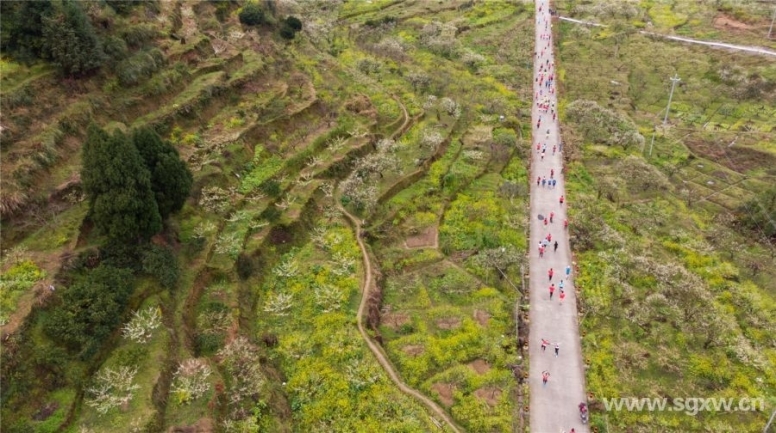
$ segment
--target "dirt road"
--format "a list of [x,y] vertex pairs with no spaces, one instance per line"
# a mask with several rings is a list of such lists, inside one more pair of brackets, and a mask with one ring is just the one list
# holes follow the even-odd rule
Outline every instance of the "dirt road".
[[400,377],[382,349],[368,334],[363,324],[363,317],[366,307],[369,294],[372,289],[373,281],[371,262],[365,245],[363,241],[360,221],[346,210],[337,200],[338,208],[353,226],[356,238],[363,257],[365,275],[362,287],[362,296],[357,315],[357,323],[358,329],[363,339],[389,377],[402,392],[413,397],[423,404],[452,430],[458,433],[463,431],[441,407],[420,392],[406,385]]

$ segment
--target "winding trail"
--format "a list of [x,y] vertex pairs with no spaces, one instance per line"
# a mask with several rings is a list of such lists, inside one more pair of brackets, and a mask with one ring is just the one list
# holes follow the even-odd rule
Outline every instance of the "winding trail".
[[[588,427],[580,422],[578,405],[585,400],[585,377],[581,350],[573,273],[569,279],[565,275],[566,266],[573,266],[567,230],[563,227],[568,202],[560,203],[560,197],[564,195],[563,161],[558,122],[553,117],[553,107],[558,107],[554,81],[547,87],[547,79],[555,74],[551,22],[548,0],[537,0],[534,75],[534,101],[532,108],[532,127],[534,131],[532,144],[529,259],[530,321],[530,337],[529,342],[530,432],[553,433],[574,429],[578,433],[588,433]],[[540,176],[558,181],[554,188],[536,185],[535,179]],[[543,257],[539,256],[538,245],[549,234],[553,235]],[[546,224],[537,215],[547,216],[554,212],[553,222]],[[561,302],[559,284],[564,279],[565,299]],[[546,145],[546,155],[536,150],[536,145]],[[541,347],[542,338],[551,342],[545,351]],[[549,292],[549,284],[554,284],[556,289],[552,298]],[[543,384],[543,371],[550,373],[548,382]],[[537,105],[543,101],[550,105],[546,111]],[[554,355],[555,344],[559,344],[559,356]],[[554,269],[554,277],[548,278],[549,269]],[[557,241],[557,252],[552,246]]]
[[402,392],[415,398],[443,420],[454,431],[458,433],[464,432],[441,407],[420,392],[408,386],[399,376],[383,350],[368,334],[363,324],[363,317],[369,295],[372,291],[373,283],[371,262],[365,245],[362,239],[362,230],[360,221],[346,210],[337,199],[337,208],[344,214],[353,226],[357,241],[362,254],[364,265],[364,280],[362,286],[362,295],[357,315],[357,326],[362,337],[378,361],[394,383]]

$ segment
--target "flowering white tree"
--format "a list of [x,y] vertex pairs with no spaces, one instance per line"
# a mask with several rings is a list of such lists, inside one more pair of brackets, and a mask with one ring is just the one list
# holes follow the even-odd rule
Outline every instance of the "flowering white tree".
[[326,313],[338,310],[344,300],[344,294],[340,288],[327,284],[322,284],[315,287],[314,292],[316,305],[320,307],[324,313]]
[[101,416],[116,407],[127,404],[134,398],[135,391],[141,387],[133,383],[134,378],[137,373],[137,368],[121,367],[117,369],[105,368],[96,375],[94,385],[86,390],[89,397],[84,401],[87,405],[94,408]]
[[627,117],[607,108],[600,106],[597,102],[588,100],[577,100],[569,104],[567,111],[568,118],[575,123],[587,140],[610,145],[620,145],[624,148],[631,146],[642,146],[645,138],[639,133],[636,125]]
[[334,265],[332,271],[336,276],[352,275],[354,271],[355,262],[352,258],[348,257],[341,253],[334,253],[332,260]]
[[296,276],[298,273],[298,266],[296,262],[291,258],[287,259],[279,264],[273,269],[273,273],[278,277],[283,278],[290,278]]
[[144,310],[139,310],[135,312],[132,319],[122,329],[123,336],[135,342],[146,343],[153,337],[153,331],[161,325],[161,312],[159,308],[150,307]]
[[461,61],[469,68],[475,69],[481,65],[485,62],[485,57],[478,53],[474,52],[470,50],[465,50],[461,57]]
[[428,151],[433,154],[439,147],[444,141],[444,137],[438,130],[432,129],[426,129],[422,131],[419,141],[419,145]]
[[266,303],[265,302],[264,311],[275,314],[279,316],[285,316],[288,314],[288,310],[293,307],[293,295],[285,293],[277,293],[270,296]]
[[215,252],[219,254],[224,254],[228,255],[232,257],[236,257],[239,253],[242,245],[242,239],[237,232],[223,233],[218,239],[215,246]]
[[370,154],[357,160],[353,171],[347,179],[342,184],[343,195],[349,198],[356,206],[370,211],[377,203],[378,194],[377,183],[384,173],[389,171],[400,172],[400,163],[395,154],[398,147],[394,140],[382,139],[376,145],[376,152]]
[[212,372],[211,368],[204,360],[197,358],[191,358],[180,363],[173,377],[173,381],[170,392],[176,397],[176,401],[181,404],[189,403],[201,397],[210,390],[211,385],[208,379]]
[[260,364],[257,360],[259,356],[257,348],[244,337],[237,337],[218,352],[219,363],[225,370],[228,375],[232,379],[229,391],[229,404],[237,404],[249,398],[258,396],[266,380],[260,368]]
[[378,54],[383,55],[397,61],[403,60],[405,56],[405,45],[399,38],[393,37],[386,37],[374,46],[374,52]]
[[210,212],[221,213],[227,210],[230,204],[230,192],[216,186],[212,187],[207,187],[202,190],[202,194],[199,203],[200,206]]

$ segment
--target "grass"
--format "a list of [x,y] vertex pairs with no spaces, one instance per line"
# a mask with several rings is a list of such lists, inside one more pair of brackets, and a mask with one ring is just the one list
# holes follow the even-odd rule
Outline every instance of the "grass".
[[[162,326],[157,329],[149,342],[143,343],[128,341],[124,341],[103,364],[101,368],[112,368],[129,367],[138,369],[133,382],[139,386],[127,408],[113,409],[104,416],[85,403],[78,418],[73,424],[78,427],[74,431],[83,427],[92,431],[104,431],[129,427],[141,429],[151,422],[155,412],[152,400],[153,389],[158,379],[158,368],[164,364],[167,358],[170,344],[170,336],[167,330]],[[156,297],[151,297],[144,302],[140,309],[150,308],[158,308],[162,300]]]
[[[250,30],[238,26],[234,6],[224,18],[221,35],[238,30],[247,36],[229,39],[231,60],[224,61],[212,52],[209,38],[197,32],[184,43],[154,41],[167,52],[168,64],[138,88],[119,89],[113,76],[86,78],[84,86],[67,98],[67,116],[50,113],[39,116],[52,130],[33,129],[44,144],[56,149],[60,139],[77,153],[70,137],[56,137],[60,127],[76,135],[86,121],[160,124],[194,170],[196,186],[184,210],[169,221],[165,240],[176,252],[183,276],[175,290],[144,301],[165,306],[165,326],[145,348],[121,339],[97,366],[68,362],[68,375],[137,361],[139,392],[127,408],[99,416],[87,405],[76,406],[70,432],[83,425],[97,431],[190,426],[207,417],[218,427],[264,431],[434,431],[426,409],[392,385],[354,328],[364,264],[352,231],[344,222],[325,191],[348,175],[355,159],[373,151],[371,143],[399,128],[403,105],[415,122],[397,139],[400,170],[386,174],[375,184],[384,199],[371,214],[362,215],[373,264],[381,273],[381,325],[375,330],[403,379],[441,404],[469,431],[508,431],[520,423],[514,416],[517,386],[506,365],[519,363],[512,314],[516,293],[480,260],[484,250],[503,247],[525,253],[527,166],[520,157],[531,95],[532,28],[530,5],[505,3],[399,2],[384,0],[300,12],[306,30],[292,42],[281,41],[266,28]],[[713,218],[718,209],[731,208],[769,182],[774,106],[746,96],[741,75],[776,79],[768,64],[733,54],[692,49],[633,35],[620,42],[618,58],[613,58],[614,33],[590,34],[559,24],[564,91],[570,100],[588,98],[629,115],[643,134],[649,134],[666,103],[665,79],[676,69],[683,80],[674,98],[671,128],[657,131],[653,159],[640,160],[636,149],[611,148],[570,137],[569,196],[578,202],[571,228],[592,239],[578,253],[585,311],[594,312],[583,319],[585,357],[589,357],[588,385],[596,395],[661,393],[676,385],[698,394],[714,386],[717,393],[772,391],[772,350],[767,346],[773,315],[772,269],[753,277],[745,263],[767,257],[763,246],[734,249],[739,236]],[[650,291],[677,289],[671,281],[658,284],[652,274],[638,271],[644,264],[670,266],[705,289],[702,299],[724,328],[742,347],[723,340],[701,351],[708,335],[671,307],[658,307],[669,319],[633,322],[656,308]],[[151,393],[168,363],[199,356],[213,367],[210,393],[190,404],[153,404]],[[56,254],[74,244],[87,205],[69,203],[48,222],[18,232],[11,244],[21,243],[37,254]],[[239,335],[247,338],[263,383],[257,402],[228,403],[236,382],[216,353]],[[49,388],[37,383],[24,384],[34,403],[3,402],[3,425],[30,417],[45,399],[63,401],[42,429],[55,429],[89,380]],[[723,432],[728,425],[752,426],[761,420],[758,415],[729,418],[702,416],[696,422],[674,416],[653,421],[637,415],[609,418],[612,432],[643,423],[650,428],[696,429],[703,422]],[[643,2],[660,26],[691,34],[706,24],[708,9],[694,4]],[[448,54],[425,42],[423,27],[435,20],[457,26]],[[78,157],[67,157],[32,181],[58,186],[77,170]],[[3,87],[42,85],[46,80],[22,82],[29,69],[2,61]],[[440,248],[406,249],[404,240],[428,228],[437,228]],[[432,154],[417,143],[429,129],[449,139],[435,161],[421,163]],[[372,46],[391,37],[404,42],[399,56],[376,50]],[[427,102],[429,96],[452,99],[459,107],[456,115]],[[28,332],[39,351],[53,345],[34,323]],[[220,187],[225,207],[216,210],[200,199]],[[416,72],[429,76],[428,85],[415,88],[406,78]],[[490,146],[503,132],[504,127],[519,144]],[[483,55],[480,65],[463,65],[465,53]],[[350,111],[348,102],[369,99],[364,112]],[[357,69],[365,58],[379,66],[367,74]],[[649,174],[617,181],[618,170]],[[175,19],[148,24],[174,30]],[[90,248],[100,241],[93,233],[81,240]],[[418,175],[397,188],[395,182],[422,168]],[[730,13],[745,18],[746,6],[734,6]],[[336,137],[346,138],[341,148],[330,147]],[[177,5],[167,5],[164,14],[179,13]],[[594,412],[593,423],[603,429],[604,421]],[[270,195],[264,191],[274,181],[280,186]],[[687,193],[712,196],[694,202]],[[237,275],[249,261],[254,272]],[[506,274],[517,281],[516,262]],[[164,419],[162,427],[148,425],[152,419]],[[616,247],[624,257],[604,255]],[[213,20],[207,9],[197,21]],[[723,151],[739,135],[734,151]],[[368,135],[350,137],[357,127]],[[23,103],[12,114],[23,117]],[[317,27],[335,29],[322,35]]]
[[139,118],[133,124],[133,126],[139,126],[151,122],[162,121],[171,116],[180,113],[189,113],[200,103],[209,99],[221,88],[226,74],[222,71],[217,71],[202,75],[196,78],[179,94],[169,103],[155,111]]
[[[678,396],[727,397],[744,394],[774,396],[773,369],[767,360],[774,356],[760,333],[775,326],[771,319],[756,323],[741,316],[735,293],[758,299],[751,313],[763,318],[776,308],[772,282],[747,270],[747,260],[759,260],[741,253],[741,234],[722,220],[759,189],[741,187],[745,176],[761,177],[776,149],[758,145],[773,127],[771,119],[752,108],[773,97],[741,98],[735,80],[721,79],[732,64],[750,71],[762,71],[762,59],[666,43],[634,35],[621,43],[618,59],[612,56],[613,40],[599,39],[579,28],[560,23],[560,65],[564,69],[561,107],[576,99],[592,99],[628,115],[650,140],[653,124],[659,123],[666,99],[664,78],[671,69],[678,71],[684,85],[676,90],[669,128],[658,130],[652,157],[643,149],[609,149],[574,133],[574,125],[568,121],[564,142],[573,144],[569,152],[568,195],[573,204],[570,217],[576,260],[581,265],[576,285],[581,288],[583,351],[587,363],[587,388],[594,396],[591,424],[604,432],[626,431],[636,425],[644,426],[634,431],[665,429],[688,431],[743,429],[755,429],[766,421],[764,412],[728,414],[701,413],[694,417],[673,413],[598,412],[595,407],[602,398],[618,396]],[[693,11],[678,12],[657,3],[648,12],[664,27],[678,26]],[[630,177],[621,177],[625,162],[645,168],[644,175],[629,168]],[[726,151],[737,135],[736,152]],[[700,304],[704,313],[689,318]],[[754,146],[763,153],[753,154]]]

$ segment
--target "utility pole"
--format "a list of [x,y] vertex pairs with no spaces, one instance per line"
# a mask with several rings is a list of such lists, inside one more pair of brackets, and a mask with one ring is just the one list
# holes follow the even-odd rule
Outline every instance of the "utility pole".
[[670,107],[676,83],[682,80],[677,76],[676,72],[674,76],[669,79],[672,81],[672,85],[666,110],[665,116],[663,121],[663,125],[665,125],[667,121],[668,116],[670,112]]
[[768,34],[768,39],[771,39],[771,36],[774,25],[774,21],[776,21],[776,6],[774,9],[773,19],[772,17],[772,22],[771,22]]
[[649,156],[651,157],[652,152],[655,139],[656,130],[656,126],[653,130],[653,132],[651,142],[649,152]]

